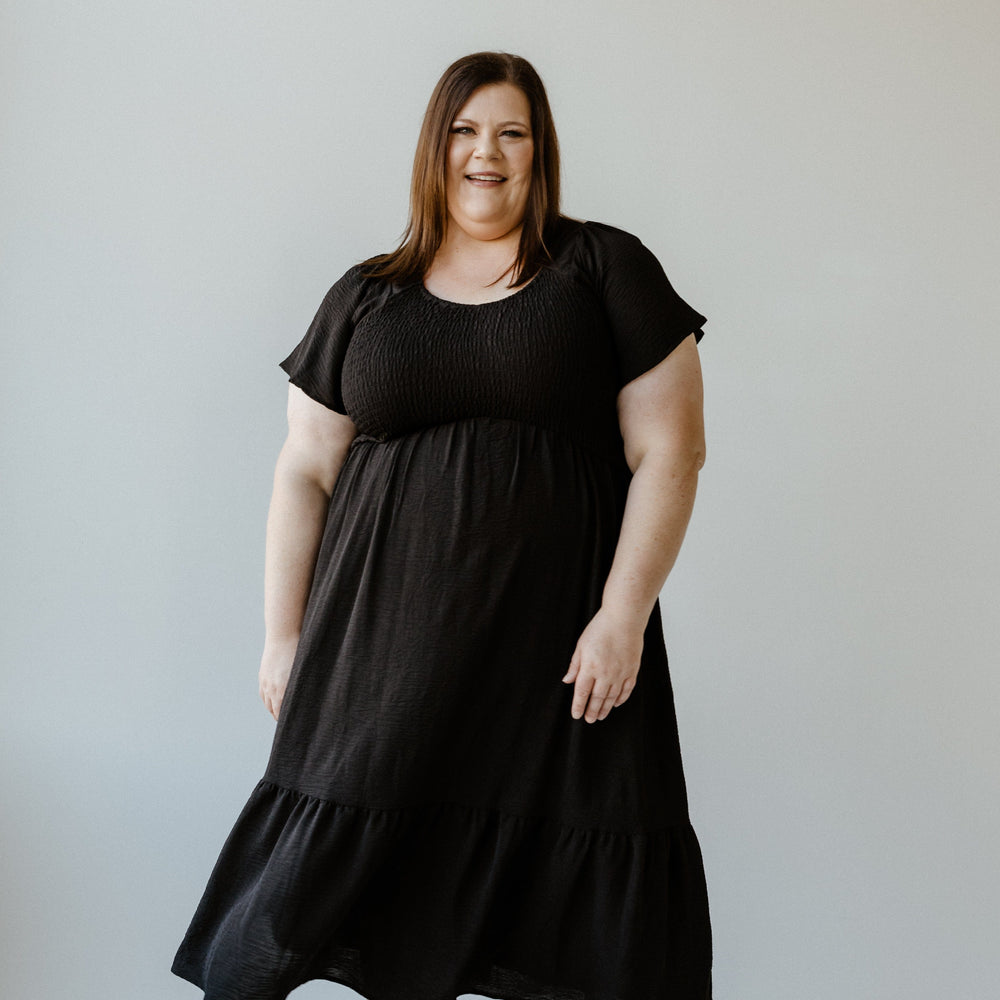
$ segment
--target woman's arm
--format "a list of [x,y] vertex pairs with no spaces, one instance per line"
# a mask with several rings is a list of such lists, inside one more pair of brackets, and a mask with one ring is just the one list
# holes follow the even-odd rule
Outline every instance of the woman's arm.
[[264,587],[265,643],[259,674],[259,692],[269,712],[277,719],[296,650],[332,490],[356,430],[351,418],[330,410],[290,382],[288,402],[288,435],[277,460],[272,497],[267,520]]
[[619,421],[624,441],[626,461],[633,474],[628,491],[619,540],[603,593],[601,606],[580,637],[563,682],[576,682],[571,715],[591,722],[603,719],[630,696],[638,673],[645,629],[657,598],[678,555],[693,508],[699,471],[705,460],[705,445],[701,367],[694,336],[690,335],[660,363],[622,388],[618,398]]

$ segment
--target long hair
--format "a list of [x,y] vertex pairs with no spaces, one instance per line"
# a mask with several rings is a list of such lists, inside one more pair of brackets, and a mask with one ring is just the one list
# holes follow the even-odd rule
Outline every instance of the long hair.
[[408,222],[395,251],[366,259],[366,274],[401,283],[422,280],[443,240],[447,223],[446,180],[448,141],[453,120],[475,90],[487,84],[510,83],[523,90],[531,110],[530,124],[534,143],[530,186],[511,288],[527,282],[542,264],[551,258],[544,239],[547,229],[559,218],[560,172],[558,143],[548,99],[542,82],[532,65],[524,58],[503,52],[486,51],[462,57],[449,66],[436,85],[425,113],[413,161]]

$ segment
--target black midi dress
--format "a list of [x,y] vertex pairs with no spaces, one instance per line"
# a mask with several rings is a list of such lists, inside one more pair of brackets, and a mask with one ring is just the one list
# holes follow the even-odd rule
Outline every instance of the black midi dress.
[[303,339],[281,365],[292,382],[328,408],[350,415],[358,430],[335,482],[297,650],[265,771],[233,826],[171,968],[204,990],[207,1000],[277,1000],[311,978],[338,981],[371,1000],[450,1000],[465,993],[515,1000],[704,1000],[711,995],[711,946],[708,901],[700,850],[690,819],[658,601],[649,619],[636,684],[627,701],[593,724],[570,716],[574,685],[562,681],[581,632],[598,609],[617,543],[630,478],[615,408],[620,388],[655,365],[691,333],[700,339],[705,318],[677,295],[656,258],[637,238],[613,226],[562,218],[546,236],[552,259],[523,289],[498,301],[462,305],[433,296],[421,283],[394,285],[352,266],[330,289]]

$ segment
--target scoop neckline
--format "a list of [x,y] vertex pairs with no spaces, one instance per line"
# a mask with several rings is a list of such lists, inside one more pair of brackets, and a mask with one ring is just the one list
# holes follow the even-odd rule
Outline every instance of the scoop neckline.
[[486,306],[496,306],[517,298],[526,293],[540,278],[542,273],[547,268],[541,267],[528,283],[514,293],[496,299],[475,303],[460,302],[441,297],[431,292],[424,284],[422,279],[417,282],[420,291],[423,296],[431,301],[447,306],[476,309]]

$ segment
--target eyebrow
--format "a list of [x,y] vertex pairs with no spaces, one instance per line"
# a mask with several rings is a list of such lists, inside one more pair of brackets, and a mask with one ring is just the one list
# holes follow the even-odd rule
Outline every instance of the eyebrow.
[[[497,127],[504,127],[512,125],[516,125],[527,130],[529,127],[520,121],[512,120],[510,121],[500,122]],[[456,123],[464,123],[478,125],[479,123],[474,120],[465,118],[457,118],[453,120]]]

